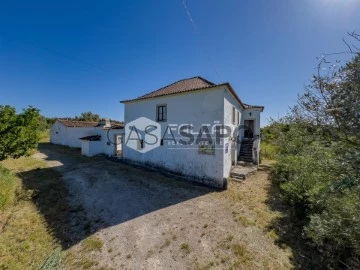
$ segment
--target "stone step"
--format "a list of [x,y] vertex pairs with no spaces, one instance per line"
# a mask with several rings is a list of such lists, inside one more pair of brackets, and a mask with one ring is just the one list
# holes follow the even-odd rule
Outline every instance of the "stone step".
[[246,180],[249,176],[253,174],[257,171],[257,167],[254,165],[251,166],[250,164],[246,166],[240,166],[238,165],[233,167],[232,171],[231,172],[230,177],[235,180],[240,181]]
[[240,152],[239,154],[240,156],[244,155],[248,155],[252,156],[252,152]]
[[252,160],[254,159],[245,157],[241,157],[240,156],[239,161],[252,162],[254,161]]
[[240,158],[242,156],[252,156],[252,152],[244,153],[245,152],[240,152],[239,154]]

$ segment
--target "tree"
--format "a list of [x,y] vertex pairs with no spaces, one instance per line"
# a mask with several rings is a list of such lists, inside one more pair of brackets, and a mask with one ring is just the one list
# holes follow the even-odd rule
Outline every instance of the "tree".
[[[304,93],[299,97],[297,105],[292,108],[291,113],[279,121],[274,127],[280,127],[286,124],[289,129],[285,132],[278,128],[275,142],[278,153],[277,162],[272,172],[272,180],[279,184],[281,189],[283,198],[294,208],[298,218],[302,220],[304,236],[312,241],[329,268],[347,268],[356,269],[360,268],[360,103],[360,53],[348,45],[352,57],[346,64],[339,67],[339,62],[330,62],[326,56],[322,57],[310,85],[306,87]],[[360,37],[352,32],[352,36],[359,42]]]
[[36,147],[39,140],[38,130],[39,126],[39,121],[40,115],[38,109],[31,107],[24,110],[21,114],[16,114],[16,110],[12,107],[7,105],[5,106],[0,106],[0,161],[9,158],[18,158],[22,156],[30,154],[30,150]]
[[97,114],[93,113],[90,111],[86,112],[81,113],[81,115],[77,117],[74,118],[79,121],[83,121],[98,122],[100,120],[100,116]]

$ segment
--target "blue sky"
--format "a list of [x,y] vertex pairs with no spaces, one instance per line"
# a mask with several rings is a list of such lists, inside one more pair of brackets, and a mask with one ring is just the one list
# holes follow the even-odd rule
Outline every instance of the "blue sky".
[[9,104],[20,110],[30,105],[40,108],[43,115],[51,117],[75,116],[85,111],[92,111],[106,117],[123,120],[123,106],[118,100],[132,98],[157,89],[180,79],[199,75],[215,83],[230,82],[244,102],[266,106],[261,125],[267,124],[267,119],[284,115],[309,81],[317,63],[316,58],[323,53],[343,51],[347,48],[341,41],[348,31],[360,30],[360,1],[354,0],[257,0],[251,1],[229,0],[187,0],[186,4],[197,27],[198,35],[194,31],[181,0],[140,1],[20,1],[0,1],[0,104]]

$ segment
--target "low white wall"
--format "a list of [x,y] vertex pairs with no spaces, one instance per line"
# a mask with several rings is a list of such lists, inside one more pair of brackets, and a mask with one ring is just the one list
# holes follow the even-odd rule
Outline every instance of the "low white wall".
[[82,146],[81,151],[82,155],[89,156],[89,157],[104,153],[103,152],[103,146],[101,142],[102,141],[88,141],[82,140]]
[[[83,154],[87,156],[101,153],[110,156],[114,156],[116,153],[116,149],[121,150],[121,146],[116,146],[115,136],[123,134],[123,129],[111,129],[109,130],[102,127],[66,127],[61,123],[57,121],[51,128],[50,133],[50,141],[51,143],[63,145],[76,148],[81,148]],[[91,136],[92,135],[100,135],[101,137],[100,141],[98,141],[98,145],[93,145],[93,141],[89,143],[89,141],[80,140],[81,137]],[[101,148],[101,151],[98,149]]]
[[97,133],[103,128],[99,127],[67,127],[57,121],[54,124],[51,128],[50,133],[50,141],[51,143],[63,145],[76,148],[80,148],[81,146],[81,140],[79,140],[79,138],[91,135],[97,135]]

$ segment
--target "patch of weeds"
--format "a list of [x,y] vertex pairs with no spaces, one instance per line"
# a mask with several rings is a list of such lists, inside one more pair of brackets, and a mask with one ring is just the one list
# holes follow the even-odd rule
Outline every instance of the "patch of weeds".
[[236,257],[236,261],[234,265],[235,267],[239,267],[240,264],[245,262],[249,260],[251,260],[251,258],[245,246],[240,244],[236,244],[232,245],[232,250],[234,254]]
[[253,222],[244,216],[240,216],[238,219],[242,224],[243,225],[246,227],[254,225],[254,222]]
[[276,233],[275,230],[270,230],[267,234],[267,235],[276,241],[280,238],[279,237]]
[[110,253],[113,251],[112,248],[109,248],[108,251]]
[[212,261],[204,265],[196,265],[195,270],[208,270],[212,268],[214,265],[215,267],[215,263]]
[[171,242],[170,239],[166,239],[164,244],[159,248],[162,249],[169,246]]
[[239,244],[235,244],[232,246],[232,250],[234,254],[238,257],[242,257],[245,256],[246,252],[246,248],[243,245]]
[[224,264],[228,262],[229,262],[230,258],[231,257],[228,256],[221,258],[220,263]]
[[231,241],[233,240],[234,236],[235,235],[230,234],[226,237],[226,241],[230,242]]
[[205,232],[202,232],[201,237],[205,236]]
[[208,226],[208,224],[206,224],[202,227],[205,228],[209,227]]
[[96,237],[92,236],[84,240],[82,244],[81,244],[84,251],[90,252],[93,251],[100,251],[103,246],[103,242],[99,239]]
[[97,265],[98,263],[94,261],[85,259],[83,259],[80,263],[80,264],[82,267],[82,269],[89,269]]
[[184,242],[185,243],[182,243],[180,247],[181,247],[181,250],[187,254],[188,254],[190,253],[190,249],[189,244]]

